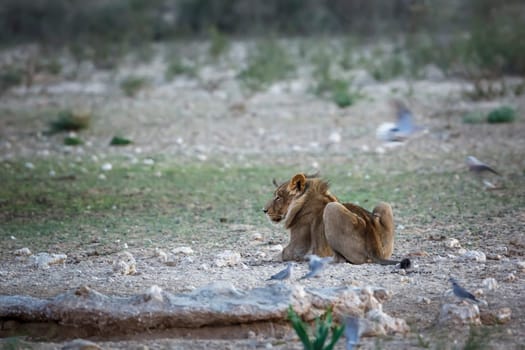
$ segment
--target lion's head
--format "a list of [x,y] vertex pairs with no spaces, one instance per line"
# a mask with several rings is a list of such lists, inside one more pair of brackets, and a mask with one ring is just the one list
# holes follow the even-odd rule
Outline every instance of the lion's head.
[[281,222],[286,216],[290,204],[294,196],[288,189],[289,180],[279,185],[274,178],[273,183],[276,188],[274,192],[273,198],[267,202],[263,209],[264,212],[267,216],[272,222],[277,223]]

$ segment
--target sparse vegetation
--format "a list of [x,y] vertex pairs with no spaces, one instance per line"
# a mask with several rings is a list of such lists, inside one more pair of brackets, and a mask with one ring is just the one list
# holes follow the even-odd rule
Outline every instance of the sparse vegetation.
[[[332,326],[332,311],[330,307],[321,317],[317,317],[314,322],[314,329],[309,329],[308,323],[304,322],[291,306],[288,308],[288,317],[294,329],[302,343],[305,350],[332,350],[344,331],[344,326]],[[328,338],[331,331],[331,338],[328,344],[326,346],[325,344]],[[309,333],[312,333],[312,340],[310,337]]]
[[214,58],[218,58],[228,50],[230,44],[226,36],[222,33],[215,27],[212,27],[209,31],[209,37],[210,43],[209,52],[210,56]]
[[14,86],[20,85],[23,81],[24,74],[22,70],[12,66],[7,66],[0,69],[0,94]]
[[167,80],[172,80],[175,76],[184,75],[190,77],[195,77],[197,74],[197,70],[193,64],[186,63],[182,60],[174,58],[170,61],[166,70],[165,76]]
[[57,118],[50,123],[50,132],[55,133],[69,131],[79,131],[88,128],[91,122],[91,113],[87,111],[76,110],[72,109],[66,109],[58,112]]
[[289,77],[294,73],[296,68],[286,50],[276,40],[270,39],[259,42],[249,57],[247,67],[239,73],[239,77],[245,86],[252,90],[260,90],[277,81],[285,79]]
[[115,136],[111,139],[110,144],[110,145],[115,146],[123,146],[132,144],[132,141],[129,139],[119,136]]
[[515,119],[516,115],[516,111],[512,108],[508,106],[503,106],[490,111],[487,117],[487,122],[490,123],[506,123],[513,122]]
[[120,86],[125,95],[129,97],[133,97],[142,89],[147,85],[148,81],[145,77],[135,76],[128,76],[121,81]]
[[82,145],[83,143],[83,142],[80,138],[73,136],[69,136],[64,139],[64,145],[71,146],[75,146]]

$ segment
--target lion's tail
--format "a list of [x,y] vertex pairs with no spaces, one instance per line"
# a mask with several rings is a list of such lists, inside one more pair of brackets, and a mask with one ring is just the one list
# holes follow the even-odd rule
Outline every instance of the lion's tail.
[[374,262],[379,264],[382,265],[393,265],[400,264],[400,268],[405,269],[409,269],[412,265],[412,264],[409,258],[405,258],[400,261],[394,260],[384,259],[378,258],[374,258]]

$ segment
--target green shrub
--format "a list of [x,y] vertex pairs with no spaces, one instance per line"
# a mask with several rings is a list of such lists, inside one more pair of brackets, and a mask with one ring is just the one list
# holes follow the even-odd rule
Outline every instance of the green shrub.
[[169,63],[165,73],[165,78],[168,80],[172,80],[176,76],[180,75],[184,75],[190,77],[195,77],[197,74],[197,70],[193,65],[187,64],[177,59],[174,59]]
[[[302,320],[298,314],[293,309],[291,305],[288,310],[288,318],[302,343],[305,350],[332,350],[344,331],[344,326],[332,326],[332,311],[330,307],[321,317],[317,317],[315,320],[314,328],[310,330],[314,338],[310,340],[308,324]],[[330,331],[333,333],[329,344],[325,346]]]
[[486,120],[486,116],[487,115],[482,112],[478,111],[474,111],[468,113],[463,116],[463,123],[468,124],[475,124],[484,123]]
[[137,92],[144,88],[147,84],[147,79],[143,77],[134,76],[130,76],[125,78],[121,81],[120,86],[122,90],[126,96],[131,97],[136,96]]
[[80,138],[76,137],[69,136],[64,139],[64,145],[73,146],[82,145],[83,143],[83,142]]
[[213,58],[217,58],[227,51],[229,47],[229,42],[225,35],[220,32],[216,27],[212,27],[209,31],[209,38],[210,42],[209,53]]
[[86,111],[77,111],[69,109],[67,110],[63,110],[59,112],[56,119],[50,123],[50,131],[53,133],[68,131],[79,131],[88,128],[90,124],[91,120],[91,113]]
[[238,76],[246,87],[252,90],[260,90],[277,81],[285,79],[292,75],[295,71],[295,66],[290,59],[285,49],[274,40],[266,40],[258,44],[254,52],[252,52],[248,59],[248,65]]
[[117,136],[115,136],[111,139],[110,144],[110,145],[115,146],[123,146],[131,144],[132,142],[131,140],[123,137]]
[[489,113],[487,117],[487,122],[490,123],[509,123],[514,121],[516,116],[516,113],[514,109],[510,107],[506,106],[502,106],[495,109],[490,112]]
[[24,75],[22,70],[14,67],[3,67],[0,71],[0,93],[9,89],[12,87],[19,85],[23,82]]

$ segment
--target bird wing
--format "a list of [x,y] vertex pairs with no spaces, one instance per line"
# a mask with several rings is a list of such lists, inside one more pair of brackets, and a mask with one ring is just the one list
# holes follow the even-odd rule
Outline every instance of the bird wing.
[[349,350],[353,349],[353,346],[357,344],[359,341],[359,322],[358,318],[350,316],[345,318],[345,328],[344,332],[346,340],[346,349]]

